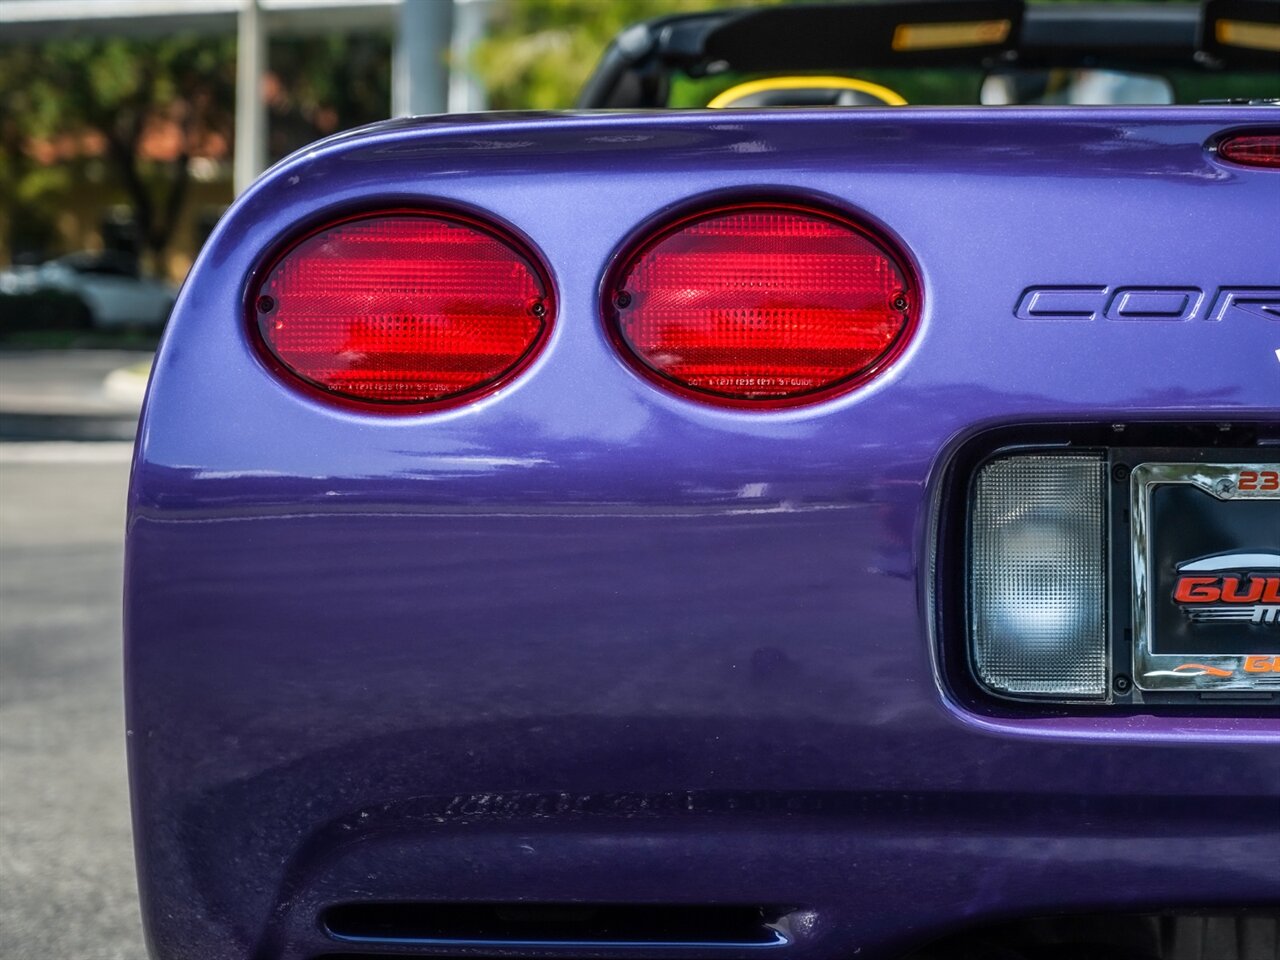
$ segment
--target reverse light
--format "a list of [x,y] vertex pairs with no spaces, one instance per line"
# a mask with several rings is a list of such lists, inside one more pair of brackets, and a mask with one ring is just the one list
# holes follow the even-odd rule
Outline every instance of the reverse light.
[[1008,695],[1102,698],[1107,690],[1106,464],[1099,454],[1037,454],[1008,456],[989,462],[976,477],[970,516],[969,602],[971,655],[978,679],[991,690]]
[[257,287],[250,306],[262,343],[279,364],[305,382],[333,396],[368,404],[425,408],[472,400],[510,380],[530,361],[549,333],[555,307],[546,274],[528,251],[513,238],[472,219],[448,213],[396,212],[344,220],[306,236],[277,259]]
[[660,385],[685,396],[727,406],[766,408],[814,402],[856,387],[883,371],[904,348],[919,313],[919,292],[911,274],[882,236],[844,217],[798,205],[754,203],[724,207],[681,220],[660,231],[623,260],[607,288],[606,316],[613,341],[637,370]]
[[1216,151],[1219,157],[1237,164],[1280,169],[1280,132],[1266,134],[1237,134],[1226,137],[1217,144]]

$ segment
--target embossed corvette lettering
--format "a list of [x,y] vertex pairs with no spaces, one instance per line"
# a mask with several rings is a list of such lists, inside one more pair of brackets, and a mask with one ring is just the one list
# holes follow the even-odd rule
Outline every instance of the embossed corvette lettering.
[[1020,319],[1036,321],[1087,321],[1095,319],[1149,321],[1225,320],[1232,313],[1259,319],[1280,321],[1280,287],[1219,287],[1208,297],[1204,289],[1192,286],[1143,286],[1069,285],[1065,286],[1032,286],[1023,291],[1013,313]]

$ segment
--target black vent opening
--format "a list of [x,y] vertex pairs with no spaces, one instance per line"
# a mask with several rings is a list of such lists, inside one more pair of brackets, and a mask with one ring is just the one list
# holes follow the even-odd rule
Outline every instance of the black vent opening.
[[379,941],[457,943],[657,943],[745,945],[782,942],[786,939],[779,925],[789,910],[757,905],[686,905],[543,903],[364,903],[333,906],[322,913],[322,924],[332,937],[371,944]]

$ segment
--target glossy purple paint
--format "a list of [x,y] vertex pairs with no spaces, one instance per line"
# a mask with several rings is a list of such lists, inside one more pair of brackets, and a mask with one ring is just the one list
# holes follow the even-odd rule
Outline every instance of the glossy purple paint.
[[[322,142],[275,167],[237,203],[210,240],[183,291],[158,359],[140,435],[130,506],[126,595],[129,726],[140,880],[151,950],[163,960],[316,956],[339,948],[316,924],[324,904],[369,899],[726,902],[798,905],[793,943],[766,952],[793,958],[882,957],[966,923],[1046,911],[1244,904],[1280,900],[1280,720],[1078,713],[1000,720],[965,712],[936,682],[927,578],[934,541],[932,497],[956,441],[994,422],[1127,418],[1280,420],[1280,325],[1252,316],[1213,321],[1026,322],[1012,312],[1029,285],[1277,286],[1280,174],[1218,165],[1201,146],[1221,129],[1272,120],[1265,108],[1090,109],[1086,108],[501,117],[393,122]],[[615,356],[598,316],[598,287],[614,253],[645,225],[711,196],[812,198],[884,224],[915,258],[925,291],[921,328],[904,357],[875,384],[812,408],[760,414],[713,408],[663,394]],[[552,268],[561,310],[552,341],[521,379],[475,405],[432,415],[375,416],[326,405],[276,380],[251,346],[243,309],[247,280],[280,242],[332,215],[388,204],[444,204],[498,218],[529,240]],[[680,957],[752,955],[752,951],[707,949]]]

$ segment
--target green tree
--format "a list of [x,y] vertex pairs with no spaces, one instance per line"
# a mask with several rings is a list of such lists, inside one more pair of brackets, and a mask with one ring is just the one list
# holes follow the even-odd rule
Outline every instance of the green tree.
[[[0,45],[0,220],[9,220],[9,232],[16,245],[39,249],[50,243],[52,218],[64,204],[77,172],[76,162],[41,163],[33,155],[33,147],[100,136],[109,173],[103,190],[126,196],[144,255],[158,268],[182,215],[190,181],[190,160],[204,146],[231,147],[234,135],[235,37],[205,35],[142,39],[53,40],[37,45]],[[333,131],[387,117],[390,99],[390,38],[382,34],[282,37],[271,42],[267,86],[271,156],[277,158]],[[166,121],[166,132],[178,131],[177,149],[167,161],[143,156],[145,133],[159,121]]]
[[268,78],[269,150],[272,160],[280,158],[314,140],[340,130],[386,118],[390,112],[391,86],[391,37],[385,34],[329,35],[272,39],[269,54],[270,74]]
[[720,0],[518,0],[497,6],[487,36],[475,49],[472,61],[485,80],[492,109],[563,109],[571,106],[608,42],[625,26],[660,15],[778,0],[738,0],[734,4]]
[[[7,46],[0,49],[0,88],[3,92],[5,193],[12,196],[17,207],[55,203],[68,171],[43,167],[28,156],[31,142],[100,134],[113,178],[128,197],[142,250],[157,264],[171,239],[185,201],[189,181],[188,162],[199,138],[229,131],[234,100],[234,39],[176,37],[153,41],[121,38],[52,41],[38,46]],[[143,158],[140,148],[149,124],[158,119],[168,120],[179,133],[176,155],[170,162]]]

